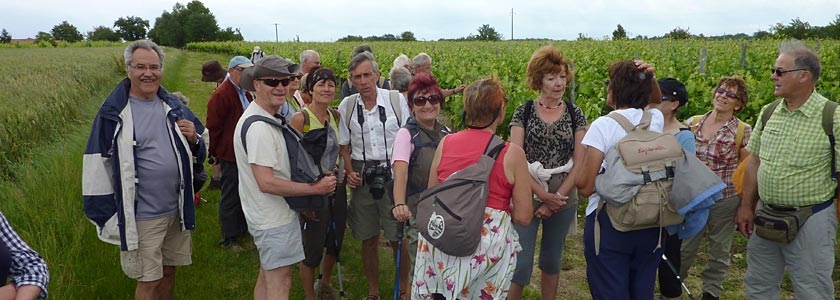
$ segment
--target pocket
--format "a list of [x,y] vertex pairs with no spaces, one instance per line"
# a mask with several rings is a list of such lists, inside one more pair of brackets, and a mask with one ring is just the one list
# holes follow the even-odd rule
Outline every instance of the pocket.
[[143,273],[143,266],[142,261],[139,250],[132,250],[130,251],[121,251],[121,267],[123,271],[129,278],[136,279],[142,277]]
[[825,164],[825,162],[830,160],[830,151],[829,153],[830,145],[828,139],[821,130],[819,135],[815,134],[806,134],[800,135],[794,138],[795,149],[791,149],[791,155],[789,155],[788,163],[792,166],[799,167],[805,167]]

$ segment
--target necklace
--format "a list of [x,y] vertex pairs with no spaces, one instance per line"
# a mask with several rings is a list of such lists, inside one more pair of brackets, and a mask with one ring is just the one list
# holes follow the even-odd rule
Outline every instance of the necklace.
[[540,100],[538,101],[537,101],[540,106],[548,110],[551,110],[556,109],[562,106],[563,104],[562,100],[558,105],[557,105],[553,107],[550,107],[546,105]]

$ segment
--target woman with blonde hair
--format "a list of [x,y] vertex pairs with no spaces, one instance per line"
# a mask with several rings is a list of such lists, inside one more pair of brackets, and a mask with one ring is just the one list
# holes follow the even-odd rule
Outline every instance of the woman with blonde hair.
[[[516,254],[520,249],[517,235],[512,227],[513,223],[524,225],[529,223],[533,214],[530,179],[524,151],[518,145],[507,143],[499,155],[488,177],[489,193],[485,209],[481,240],[474,254],[463,257],[450,256],[437,249],[420,234],[419,239],[412,291],[412,299],[477,299],[481,298],[504,299],[507,295],[516,260]],[[429,187],[433,187],[458,171],[475,163],[484,153],[488,140],[492,139],[498,126],[503,122],[507,100],[500,82],[495,78],[478,80],[467,88],[464,97],[465,124],[470,128],[448,135],[442,139],[435,153],[430,170]]]

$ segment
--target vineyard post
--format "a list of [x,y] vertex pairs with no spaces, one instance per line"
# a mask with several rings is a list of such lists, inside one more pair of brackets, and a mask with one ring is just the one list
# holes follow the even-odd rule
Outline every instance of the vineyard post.
[[705,66],[707,58],[707,53],[708,53],[707,49],[703,48],[705,49],[701,49],[701,54],[699,64],[698,73],[701,74],[705,75]]
[[[575,103],[576,89],[576,81],[574,77],[573,76],[569,89],[569,101],[573,104]],[[574,64],[571,60],[568,63],[568,68],[572,70],[575,70]]]
[[746,68],[747,67],[746,58],[746,48],[747,48],[746,44],[742,44],[741,47],[741,59],[740,63],[742,68]]

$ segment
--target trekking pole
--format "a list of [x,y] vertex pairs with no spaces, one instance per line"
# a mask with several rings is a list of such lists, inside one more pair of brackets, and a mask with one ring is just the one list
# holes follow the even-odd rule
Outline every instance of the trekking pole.
[[397,236],[396,265],[395,281],[394,294],[394,300],[399,300],[399,291],[401,261],[402,247],[402,242],[404,235],[404,230],[406,221],[398,224]]
[[331,222],[331,227],[334,234],[334,240],[336,247],[336,260],[338,273],[339,289],[339,295],[341,300],[345,300],[345,293],[343,285],[343,281],[341,264],[340,255],[340,243],[337,236],[336,222],[333,219]]
[[680,276],[678,271],[674,266],[668,259],[666,255],[663,252],[662,257],[663,261],[664,261],[671,271],[673,272],[680,283],[682,287],[686,292],[691,300],[695,300],[695,299],[686,285],[683,280]]

